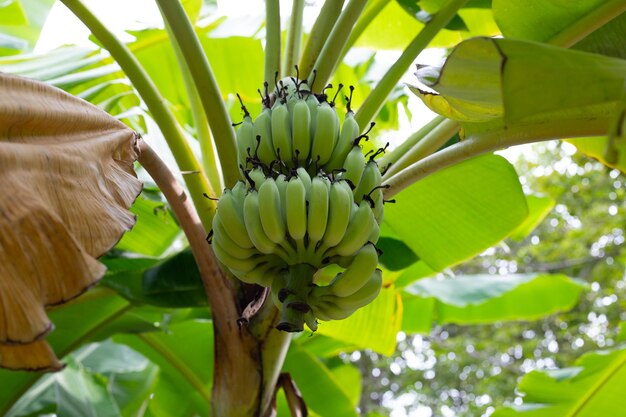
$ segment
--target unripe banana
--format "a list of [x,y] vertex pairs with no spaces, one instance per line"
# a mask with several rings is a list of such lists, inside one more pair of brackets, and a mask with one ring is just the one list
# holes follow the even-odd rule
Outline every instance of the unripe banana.
[[271,240],[266,234],[263,228],[260,215],[258,191],[254,190],[250,190],[245,199],[244,204],[244,222],[250,238],[254,245],[261,253],[270,254],[274,252],[276,248],[276,243]]
[[353,204],[353,196],[350,188],[345,181],[340,180],[332,183],[329,196],[329,212],[327,226],[322,240],[323,244],[320,248],[320,252],[324,252],[326,249],[337,245],[343,238],[349,223]]
[[288,182],[286,191],[287,211],[287,229],[291,237],[297,241],[301,241],[305,236],[307,229],[306,191],[305,186],[300,176],[294,176]]
[[367,241],[374,243],[378,242],[378,240],[380,236],[380,227],[377,222],[376,225],[376,227],[373,227],[367,239]]
[[309,245],[315,247],[316,243],[322,239],[326,230],[328,220],[329,206],[329,189],[327,183],[318,175],[313,178],[310,190],[308,219],[307,228],[309,236]]
[[354,145],[348,154],[344,162],[343,168],[345,171],[341,174],[340,178],[351,181],[351,182],[356,189],[358,186],[366,164],[365,158],[360,145]]
[[271,255],[266,257],[267,260],[260,263],[253,269],[247,272],[240,271],[230,268],[231,272],[240,280],[246,283],[260,285],[266,287],[270,287],[274,279],[279,272],[281,266],[284,262],[279,258]]
[[317,115],[320,105],[318,100],[314,94],[310,93],[305,99],[307,105],[309,110],[311,123],[310,124],[310,133],[309,131],[311,143],[315,135],[317,125],[316,123],[317,119]]
[[212,248],[218,260],[230,269],[240,271],[243,273],[249,272],[255,268],[265,259],[263,255],[259,255],[245,259],[238,259],[233,256],[221,245],[219,240],[214,240],[211,245]]
[[247,259],[260,254],[256,248],[252,247],[245,248],[240,246],[230,238],[220,216],[216,215],[213,219],[212,226],[214,233],[213,242],[218,242],[221,247],[232,256],[238,259]]
[[292,159],[292,140],[291,115],[286,104],[281,103],[274,106],[271,113],[271,121],[272,141],[277,157],[279,156],[286,164],[290,164]]
[[[218,203],[218,207],[216,217],[219,217],[223,223],[229,225],[225,230],[228,235],[239,247],[246,248],[251,248],[255,246],[249,237],[243,216],[243,199],[236,198],[232,191],[226,188]],[[240,192],[241,188],[236,191]]]
[[327,298],[331,301],[326,301],[326,298],[322,299],[311,299],[310,304],[314,314],[322,320],[328,321],[333,320],[342,320],[350,316],[356,310],[345,310],[336,305],[332,296]]
[[313,310],[309,310],[304,316],[305,323],[309,329],[313,332],[317,331],[318,325],[318,324],[315,316],[313,312]]
[[350,110],[346,116],[343,123],[338,141],[334,149],[331,157],[324,167],[325,171],[329,173],[334,170],[342,168],[348,154],[354,145],[354,140],[360,135],[360,128],[354,117],[354,113]]
[[381,289],[383,280],[382,277],[382,272],[380,269],[376,269],[371,275],[363,287],[353,294],[346,297],[328,296],[321,299],[325,302],[329,302],[346,311],[355,311],[360,308],[361,308],[370,303],[377,297]]
[[254,156],[255,151],[257,146],[254,125],[250,116],[247,114],[244,118],[242,124],[238,127],[237,132],[238,163],[238,164],[245,169],[252,167],[247,161],[248,157]]
[[250,184],[250,188],[252,188],[258,191],[263,183],[265,182],[267,178],[262,168],[260,167],[256,167],[248,172],[249,180],[251,179],[254,182]]
[[284,224],[286,224],[287,203],[286,192],[288,181],[285,175],[281,174],[276,177],[275,181],[279,192],[280,202],[281,202],[280,211]]
[[301,179],[305,187],[306,193],[306,198],[308,202],[312,180],[311,177],[306,169],[302,167],[299,167],[296,171],[297,176]]
[[339,135],[339,119],[334,108],[325,102],[319,106],[315,123],[316,127],[311,152],[311,160],[318,168],[327,163],[331,156]]
[[354,197],[356,204],[360,203],[364,195],[368,195],[376,187],[380,186],[382,181],[381,174],[377,164],[374,160],[370,160],[366,165],[358,185],[354,191]]
[[292,137],[293,141],[292,152],[292,157],[297,159],[298,164],[303,165],[306,163],[311,149],[311,121],[310,108],[304,100],[298,100],[294,106],[292,116]]
[[239,180],[231,190],[232,196],[237,204],[235,205],[241,218],[243,219],[243,203],[248,191],[248,186],[245,180]]
[[254,120],[255,138],[260,137],[260,142],[258,146],[257,156],[264,164],[268,165],[277,158],[275,152],[272,140],[271,121],[271,111],[269,108],[265,108],[258,117]]
[[359,205],[351,219],[350,222],[342,239],[335,247],[331,249],[329,256],[337,255],[344,256],[350,256],[357,252],[361,247],[367,243],[374,230],[380,228],[377,224],[370,206],[367,201],[362,201]]
[[290,82],[291,85],[287,93],[287,103],[290,113],[294,113],[293,112],[294,107],[298,100],[303,100],[306,96],[306,95],[309,90],[309,86],[301,81],[297,88],[291,79]]
[[351,295],[360,290],[368,281],[378,264],[378,253],[375,246],[371,243],[366,243],[356,254],[351,265],[342,273],[338,274],[328,286],[320,287],[315,287],[311,294],[314,297],[321,297],[327,295],[335,295],[339,297],[346,297]]
[[378,188],[371,194],[371,198],[374,204],[373,210],[376,221],[379,225],[382,223],[384,215],[384,197],[382,189]]
[[268,179],[262,184],[258,190],[258,198],[261,222],[266,235],[272,241],[279,244],[284,242],[286,238],[286,229],[281,212],[282,211],[279,190],[276,183],[273,179]]

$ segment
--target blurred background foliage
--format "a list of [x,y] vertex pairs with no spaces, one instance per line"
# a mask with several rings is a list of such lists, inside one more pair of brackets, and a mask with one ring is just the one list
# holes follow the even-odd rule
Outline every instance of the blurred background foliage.
[[376,412],[394,417],[408,416],[487,416],[503,404],[521,404],[521,398],[516,397],[515,390],[519,377],[534,369],[552,369],[570,366],[584,353],[613,346],[621,341],[619,323],[626,318],[624,311],[626,297],[626,250],[624,240],[626,176],[580,154],[568,143],[555,141],[521,148],[515,166],[526,193],[538,194],[554,198],[555,206],[540,225],[523,240],[507,239],[497,246],[446,273],[456,275],[487,273],[498,274],[533,272],[563,273],[584,281],[588,287],[577,306],[569,312],[556,314],[534,322],[511,322],[474,326],[445,325],[436,327],[427,335],[413,335],[399,334],[397,350],[390,358],[368,351],[360,351],[343,356],[344,360],[358,366],[363,376],[363,392],[360,403],[361,413]]

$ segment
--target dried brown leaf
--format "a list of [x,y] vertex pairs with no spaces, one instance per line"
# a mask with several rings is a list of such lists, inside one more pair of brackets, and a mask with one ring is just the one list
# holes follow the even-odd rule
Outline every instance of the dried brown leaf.
[[134,216],[127,210],[141,190],[141,184],[134,175],[133,164],[138,155],[136,134],[126,126],[95,106],[45,84],[11,75],[0,74],[0,366],[16,368],[60,368],[45,342],[32,343],[41,340],[52,328],[44,308],[63,303],[76,297],[98,281],[106,269],[95,259],[110,249],[135,222]]

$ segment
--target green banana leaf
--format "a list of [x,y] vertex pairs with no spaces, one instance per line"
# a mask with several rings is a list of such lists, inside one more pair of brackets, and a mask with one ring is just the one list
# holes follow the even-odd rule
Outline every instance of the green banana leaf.
[[541,223],[554,207],[556,203],[556,201],[550,197],[546,196],[527,195],[526,200],[529,210],[529,214],[523,223],[518,226],[508,237],[514,240],[520,241],[524,239]]
[[370,349],[385,355],[391,355],[395,349],[397,333],[400,329],[402,320],[402,307],[395,289],[391,287],[383,288],[377,298],[370,304],[358,310],[351,316],[344,320],[324,322],[320,321],[317,333],[312,336],[313,339],[319,335],[329,336],[354,347],[364,349]]
[[290,346],[283,367],[283,372],[288,372],[292,377],[307,403],[308,408],[321,417],[341,417],[358,416],[354,402],[354,392],[339,384],[346,379],[335,374],[320,360],[295,343]]
[[103,285],[113,289],[130,301],[137,304],[147,304],[155,306],[170,308],[197,307],[206,307],[208,303],[202,280],[193,256],[191,250],[187,249],[162,260],[157,260],[149,258],[120,258],[108,257],[105,265],[113,264],[117,270],[106,275],[103,280]]
[[51,9],[54,4],[54,0],[9,0],[3,2],[0,6],[0,56],[10,55],[20,53],[32,51],[40,35],[42,28]]
[[[368,26],[357,40],[355,46],[378,50],[404,50],[422,28],[431,15],[436,13],[442,4],[442,2],[409,1],[389,1]],[[460,10],[457,16],[447,28],[439,32],[429,47],[451,47],[466,38],[473,36],[497,36],[500,32],[493,19],[490,9],[472,7],[471,1],[466,8]],[[418,16],[407,13],[407,9],[415,10],[419,8],[423,11]]]
[[491,323],[501,321],[526,320],[535,320],[546,315],[568,310],[575,306],[585,288],[584,284],[560,274],[523,274],[506,276],[494,275],[461,276],[451,279],[426,278],[406,287],[402,296],[404,308],[402,330],[411,333],[428,333],[434,324],[441,325],[451,323],[465,325]]
[[626,59],[626,43],[622,41],[626,35],[626,12],[622,14],[596,30],[588,36],[575,44],[572,48],[576,49],[600,54],[617,58]]
[[23,395],[6,417],[14,417],[52,413],[69,417],[96,416],[128,417],[140,415],[149,402],[151,391],[158,377],[159,368],[143,356],[125,346],[108,341],[86,345],[65,358],[66,368],[60,373],[46,374],[24,395]]
[[212,323],[208,320],[201,319],[168,325],[164,332],[157,332],[130,334],[119,334],[113,337],[113,341],[124,344],[145,356],[158,366],[160,370],[160,376],[153,391],[154,397],[148,408],[153,415],[207,415],[211,392],[213,353],[213,338]]
[[73,46],[65,46],[44,54],[29,54],[0,58],[0,70],[40,80],[63,89],[69,93],[84,99],[101,108],[126,123],[135,130],[142,133],[146,131],[144,115],[140,108],[140,101],[134,90],[117,64],[113,63],[108,53],[100,51],[93,51],[83,47]]
[[[87,342],[94,332],[100,330],[130,310],[131,306],[127,301],[108,290],[92,290],[71,303],[49,313],[50,318],[57,328],[46,339],[60,358],[67,355],[82,344]],[[20,372],[0,370],[0,381],[2,381],[2,388],[0,392],[0,415],[4,415],[25,390],[38,380],[44,374],[29,372]],[[78,316],[82,320],[75,320]]]
[[466,137],[470,137],[474,130],[485,130],[470,124],[497,120],[509,129],[525,123],[550,122],[564,124],[585,115],[588,121],[593,117],[606,120],[606,112],[615,106],[622,90],[626,68],[626,61],[594,54],[564,49],[532,42],[502,39],[476,38],[465,41],[455,48],[439,73],[418,69],[418,77],[440,94],[433,94],[417,88],[412,89],[426,104],[439,113],[464,123]]
[[[86,343],[103,340],[116,334],[133,333],[147,335],[152,333],[159,334],[164,330],[208,315],[205,309],[183,309],[171,310],[148,307],[136,307],[109,289],[97,288],[91,290],[77,299],[50,312],[49,315],[56,328],[46,339],[58,356],[64,358]],[[0,370],[0,379],[2,386],[0,393],[0,415],[4,415],[19,399],[22,394],[46,374],[31,372]],[[203,370],[212,362],[207,360]],[[197,335],[201,339],[205,336]]]
[[518,389],[523,396],[524,404],[517,407],[498,409],[492,417],[575,417],[618,416],[626,415],[623,405],[624,386],[626,386],[626,349],[622,346],[610,350],[593,352],[583,355],[571,368],[543,371],[533,371],[524,376],[519,383]]
[[578,0],[574,2],[561,3],[556,1],[542,1],[530,3],[524,0],[493,0],[492,8],[495,20],[505,37],[545,42],[569,27],[575,25],[599,7],[611,3],[619,3],[619,1],[605,0]]
[[181,236],[181,231],[176,221],[167,208],[163,203],[140,197],[135,202],[130,210],[137,216],[137,221],[133,229],[125,234],[116,246],[116,249],[131,252],[150,257],[160,257],[168,250],[177,238]]
[[24,25],[29,23],[22,5],[19,1],[15,0],[4,1],[0,6],[0,25]]
[[396,204],[386,204],[385,209],[385,221],[386,227],[432,269],[436,271],[455,265],[476,255],[495,244],[508,235],[524,221],[528,214],[526,200],[513,167],[502,157],[494,155],[484,155],[445,169],[417,182],[396,196]]

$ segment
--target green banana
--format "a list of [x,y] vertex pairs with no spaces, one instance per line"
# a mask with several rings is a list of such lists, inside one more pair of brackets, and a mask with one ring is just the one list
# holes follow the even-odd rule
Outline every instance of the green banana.
[[340,242],[336,246],[330,250],[328,256],[332,256],[336,254],[342,256],[350,256],[357,252],[363,245],[365,245],[373,234],[373,231],[379,229],[368,201],[362,201],[359,205],[352,217],[344,235]]
[[287,229],[291,237],[297,242],[303,240],[307,230],[306,188],[302,179],[300,176],[294,176],[289,181],[286,188],[287,214]]
[[374,205],[373,210],[376,221],[379,225],[382,223],[384,215],[384,198],[382,189],[378,188],[372,192],[370,196]]
[[261,253],[268,254],[274,253],[276,249],[276,243],[271,240],[266,234],[262,225],[259,206],[259,199],[258,192],[252,189],[247,195],[244,202],[244,222],[250,238],[254,245]]
[[349,180],[356,189],[359,185],[360,180],[365,168],[366,162],[360,145],[354,145],[349,152],[344,162],[343,168],[345,171],[338,177],[345,180]]
[[309,127],[310,129],[309,133],[311,142],[315,135],[316,131],[317,123],[316,124],[317,119],[317,115],[320,105],[320,103],[313,93],[311,93],[304,99],[307,105],[309,110],[311,123]]
[[369,160],[366,165],[364,169],[360,180],[357,186],[354,191],[354,198],[356,203],[360,203],[364,196],[366,195],[371,198],[370,193],[377,187],[381,185],[382,179],[380,171],[377,163],[373,160]]
[[380,227],[377,222],[376,225],[376,226],[372,228],[372,229],[367,239],[367,241],[374,243],[378,242],[378,240],[380,236]]
[[262,168],[260,167],[255,167],[255,168],[249,171],[248,174],[249,180],[252,180],[253,183],[250,183],[250,188],[252,188],[258,191],[263,183],[265,182],[267,178]]
[[375,270],[378,264],[378,253],[375,246],[371,243],[366,243],[355,255],[352,262],[344,272],[337,275],[329,285],[321,287],[315,287],[310,296],[319,297],[326,295],[335,295],[339,297],[346,297],[352,295],[363,287],[368,281],[370,276]]
[[329,181],[325,181],[318,175],[313,178],[310,189],[308,221],[307,222],[307,227],[309,238],[309,245],[315,248],[315,244],[323,238],[327,226],[329,209],[329,189],[327,183]]
[[219,217],[223,223],[228,225],[225,231],[232,241],[236,243],[238,247],[247,248],[251,248],[255,246],[249,237],[243,217],[243,207],[240,199],[236,198],[232,190],[226,189],[218,202],[216,217]]
[[326,249],[335,246],[341,242],[345,234],[350,221],[351,212],[353,204],[353,196],[350,188],[345,181],[340,180],[332,183],[329,196],[329,210],[327,226],[323,237],[319,252],[323,254]]
[[324,165],[329,160],[331,156],[339,135],[339,119],[334,108],[325,102],[319,106],[315,123],[316,125],[311,152],[311,160],[312,164],[316,164],[318,168]]
[[281,174],[276,177],[275,182],[279,191],[279,197],[281,202],[280,211],[281,216],[283,220],[284,224],[286,224],[287,202],[286,196],[286,192],[288,181],[284,174]]
[[279,272],[283,261],[279,257],[268,256],[267,261],[260,263],[253,269],[247,272],[245,272],[230,268],[231,272],[239,279],[244,282],[250,284],[257,284],[266,287],[270,287],[274,279]]
[[311,121],[310,108],[304,100],[297,100],[294,106],[292,116],[292,157],[297,160],[297,165],[305,165],[309,155],[311,147]]
[[245,169],[251,168],[247,158],[253,156],[257,146],[254,125],[252,120],[249,114],[247,113],[237,131],[238,164]]
[[239,246],[236,242],[231,239],[220,216],[215,215],[212,224],[214,234],[213,242],[217,241],[223,249],[227,251],[229,254],[238,259],[247,259],[259,254],[256,248],[252,247],[247,248]]
[[309,310],[308,312],[304,314],[304,319],[305,323],[309,329],[313,332],[315,332],[316,331],[318,327],[318,323],[315,316],[313,312],[313,310]]
[[335,320],[342,320],[350,316],[356,310],[346,310],[341,308],[334,303],[332,297],[327,297],[332,301],[326,301],[326,299],[310,299],[310,305],[314,314],[321,319],[326,321]]
[[240,259],[236,258],[231,254],[221,245],[219,240],[214,240],[211,245],[212,248],[218,260],[229,268],[245,273],[250,271],[257,267],[258,264],[262,262],[265,258],[263,255],[259,255],[245,259]]
[[308,202],[309,197],[309,193],[311,186],[312,181],[311,177],[306,169],[302,167],[299,167],[296,171],[296,175],[301,179],[305,187],[306,193],[306,198]]
[[339,138],[330,158],[324,166],[324,170],[329,173],[330,173],[337,169],[341,169],[344,165],[344,163],[348,154],[354,145],[354,140],[360,135],[360,128],[354,117],[354,113],[349,110],[344,120]]
[[363,287],[351,295],[346,297],[332,296],[323,297],[321,300],[335,305],[341,309],[347,311],[355,311],[372,302],[378,295],[381,289],[383,280],[382,277],[382,272],[380,269],[376,269],[371,275]]
[[281,160],[287,164],[291,162],[292,154],[292,139],[291,116],[286,104],[280,103],[275,105],[271,112],[271,122],[272,142],[277,156],[280,156]]
[[232,196],[235,200],[236,204],[235,207],[236,207],[241,218],[243,218],[243,202],[248,191],[247,183],[243,180],[239,180],[234,186],[231,190]]
[[276,182],[272,179],[267,179],[260,187],[258,191],[258,198],[261,222],[266,235],[272,241],[279,244],[285,240],[286,236],[286,227],[281,214],[281,207],[280,194]]
[[261,113],[254,121],[255,135],[255,140],[260,140],[258,146],[257,155],[259,160],[266,165],[268,165],[277,158],[272,140],[271,119],[271,111],[269,108],[265,108]]

